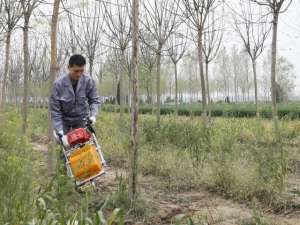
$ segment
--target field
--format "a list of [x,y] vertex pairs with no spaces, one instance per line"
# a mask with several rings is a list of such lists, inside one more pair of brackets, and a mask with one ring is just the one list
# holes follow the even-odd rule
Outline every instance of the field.
[[[28,136],[22,136],[20,129],[21,120],[19,111],[12,108],[0,117],[0,156],[1,160],[0,169],[1,198],[0,207],[0,224],[83,224],[149,224],[213,224],[224,225],[237,224],[241,225],[286,224],[296,225],[299,220],[300,198],[300,121],[286,118],[280,121],[280,139],[275,139],[272,130],[272,124],[269,120],[252,118],[229,118],[221,117],[212,119],[209,129],[203,129],[200,117],[176,117],[171,115],[163,116],[160,128],[156,127],[155,117],[151,115],[141,115],[139,127],[139,199],[135,208],[130,207],[127,195],[127,166],[129,123],[129,117],[126,117],[126,126],[120,131],[118,125],[118,113],[102,112],[98,119],[96,127],[100,142],[110,166],[109,171],[96,192],[80,195],[73,190],[73,184],[64,174],[58,146],[48,146],[46,140],[47,114],[45,110],[31,109]],[[57,154],[56,174],[49,174],[47,160],[52,148]]]

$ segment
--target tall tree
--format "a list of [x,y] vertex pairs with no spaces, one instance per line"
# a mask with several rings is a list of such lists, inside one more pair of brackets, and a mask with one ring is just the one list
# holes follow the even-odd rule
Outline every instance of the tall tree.
[[148,43],[146,39],[144,39],[142,35],[141,37],[144,43],[148,45],[152,48],[156,55],[156,112],[157,126],[161,125],[160,124],[160,116],[161,94],[161,86],[160,88],[161,80],[161,61],[163,50],[163,48],[171,34],[177,29],[181,22],[177,19],[178,15],[179,5],[179,0],[156,0],[153,2],[149,0],[145,0],[143,7],[145,13],[143,18],[141,21],[144,31],[150,35],[155,42]]
[[183,6],[182,13],[186,19],[189,23],[189,24],[196,33],[198,57],[198,60],[200,72],[201,85],[202,99],[202,108],[203,112],[202,115],[206,125],[207,109],[207,103],[206,92],[203,61],[203,33],[205,29],[205,25],[210,11],[213,10],[214,5],[217,0],[182,0]]
[[243,49],[238,55],[237,53],[236,59],[238,62],[238,66],[237,71],[239,74],[238,81],[237,81],[241,90],[242,94],[242,102],[249,101],[250,97],[250,90],[252,82],[250,82],[249,77],[251,73],[251,69],[250,60],[248,54]]
[[187,45],[187,39],[184,35],[175,33],[171,35],[168,42],[168,53],[171,60],[174,66],[175,90],[175,103],[176,107],[175,110],[175,114],[178,115],[178,64],[180,60],[181,60],[185,53]]
[[232,70],[230,61],[230,57],[228,53],[227,54],[227,49],[224,47],[220,49],[220,52],[217,58],[216,62],[216,66],[215,68],[217,76],[218,74],[217,80],[217,84],[219,88],[223,93],[223,99],[231,97],[230,96],[230,87]]
[[[295,87],[295,80],[296,78],[294,69],[294,65],[290,62],[289,62],[287,58],[284,57],[279,55],[276,65],[276,73],[277,79],[276,83],[279,85],[282,90],[282,96],[277,96],[277,99],[281,99],[287,101],[293,95],[293,91]],[[264,86],[264,90],[265,94],[269,93],[270,87],[270,71],[268,67],[271,63],[271,51],[269,51],[263,62],[263,71],[262,82]]]
[[248,0],[245,2],[244,0],[240,0],[239,5],[240,9],[238,13],[235,10],[233,14],[234,16],[234,27],[236,31],[241,39],[246,50],[251,60],[252,64],[253,77],[255,98],[256,111],[256,115],[259,116],[258,96],[257,77],[257,60],[262,53],[265,48],[265,43],[267,39],[268,35],[270,31],[270,27],[268,21],[268,16],[264,15],[261,9],[255,10],[252,0]]
[[[52,89],[52,85],[57,76],[58,71],[59,69],[57,63],[57,33],[58,21],[60,4],[61,0],[54,0],[53,7],[52,17],[51,22],[51,49],[50,70],[50,78],[49,91],[50,93]],[[53,152],[49,152],[49,158],[48,163],[50,173],[51,172],[53,171],[53,167],[54,159]],[[49,119],[48,124],[49,122],[48,129],[48,138],[52,137],[52,129],[53,131],[51,120],[50,111],[49,109],[48,117]]]
[[138,98],[138,84],[139,78],[138,74],[139,42],[139,0],[133,0],[132,9],[132,26],[133,30],[132,35],[132,46],[131,69],[131,74],[132,90],[131,113],[130,146],[129,161],[130,165],[129,180],[129,189],[128,187],[129,195],[129,199],[131,200],[132,204],[136,198],[137,190],[137,177],[138,167],[137,169],[138,161],[138,110],[139,112],[138,103],[139,103]]
[[23,111],[22,109],[23,120],[22,129],[23,133],[25,133],[27,128],[27,118],[28,104],[27,106],[28,100],[28,81],[30,73],[30,59],[28,37],[29,30],[29,26],[30,18],[32,14],[34,9],[37,7],[40,2],[40,0],[21,0],[23,19],[24,19],[23,34],[23,48],[24,66],[24,70],[23,68],[24,74],[24,83],[23,104]]
[[[280,140],[280,136],[278,122],[277,99],[279,99],[278,92],[278,84],[276,81],[276,76],[277,54],[277,50],[278,26],[279,18],[280,14],[286,12],[291,4],[293,0],[251,0],[262,6],[266,6],[272,15],[272,40],[271,57],[272,61],[271,66],[271,86],[272,108],[272,114],[274,125],[275,136],[277,141]],[[280,148],[281,170],[278,179],[280,179],[281,183],[280,189],[283,190],[284,186],[284,179],[287,173],[287,169],[286,160],[284,154],[284,150],[282,147]]]
[[[141,43],[141,53],[142,67],[145,71],[146,88],[147,94],[147,98],[146,102],[151,104],[152,108],[152,113],[154,113],[154,99],[153,76],[153,72],[156,62],[156,56],[152,49],[146,44],[145,43]],[[148,44],[151,41],[147,41]]]
[[[275,122],[278,120],[278,115],[276,101],[276,73],[277,51],[277,39],[279,15],[287,11],[292,2],[292,0],[250,0],[253,2],[257,3],[258,5],[267,7],[269,11],[272,15],[272,51],[271,56],[272,60],[271,67],[271,86],[272,106],[272,115]],[[277,128],[276,123],[275,125]]]
[[4,72],[2,82],[0,109],[2,112],[5,108],[6,98],[7,79],[9,70],[10,59],[11,39],[12,33],[16,27],[16,26],[18,22],[22,16],[22,12],[21,1],[17,0],[2,0],[1,3],[0,27],[5,33],[5,57]]
[[239,90],[238,83],[238,79],[241,72],[239,67],[240,63],[239,58],[238,51],[235,45],[232,48],[232,55],[231,60],[233,72],[233,80],[234,92],[234,96],[235,102],[238,102],[238,88]]
[[220,16],[219,17],[215,17],[215,10],[213,10],[209,11],[209,15],[208,16],[206,29],[204,33],[203,50],[204,59],[205,63],[205,77],[206,85],[207,101],[209,113],[209,117],[211,114],[210,106],[211,98],[210,94],[209,75],[209,65],[217,56],[218,55],[221,44],[223,37],[223,6],[222,8],[222,12]]
[[116,0],[112,2],[103,1],[104,16],[106,23],[107,28],[105,32],[113,46],[108,47],[117,48],[120,52],[120,62],[121,72],[119,77],[120,103],[120,115],[119,122],[121,129],[124,124],[124,117],[125,95],[125,84],[126,74],[130,75],[129,74],[128,67],[128,63],[126,53],[131,37],[132,25],[130,21],[130,12],[129,1]]

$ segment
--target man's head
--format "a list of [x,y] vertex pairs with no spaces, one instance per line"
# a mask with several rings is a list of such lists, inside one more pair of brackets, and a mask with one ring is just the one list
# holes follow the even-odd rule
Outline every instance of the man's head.
[[76,54],[76,55],[71,56],[69,60],[69,66],[68,64],[69,73],[70,77],[74,80],[79,80],[80,76],[82,76],[84,74],[86,62],[85,58],[81,55]]

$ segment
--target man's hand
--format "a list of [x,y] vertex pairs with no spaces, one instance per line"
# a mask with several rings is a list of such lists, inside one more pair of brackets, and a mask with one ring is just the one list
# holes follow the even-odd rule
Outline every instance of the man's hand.
[[69,147],[69,143],[66,135],[63,135],[61,139],[62,143],[64,147]]
[[53,135],[55,139],[57,142],[58,143],[60,143],[61,142],[61,138],[65,135],[64,134],[62,130],[57,132],[54,130],[53,133]]
[[96,117],[94,116],[92,116],[88,118],[92,125],[94,125],[96,122]]

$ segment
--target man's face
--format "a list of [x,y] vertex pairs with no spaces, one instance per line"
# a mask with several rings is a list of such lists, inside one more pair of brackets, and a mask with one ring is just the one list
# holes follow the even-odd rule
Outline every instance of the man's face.
[[85,66],[81,66],[73,65],[74,66],[70,66],[68,67],[69,71],[69,74],[71,78],[71,79],[75,80],[79,80],[79,78],[83,75],[85,70]]

